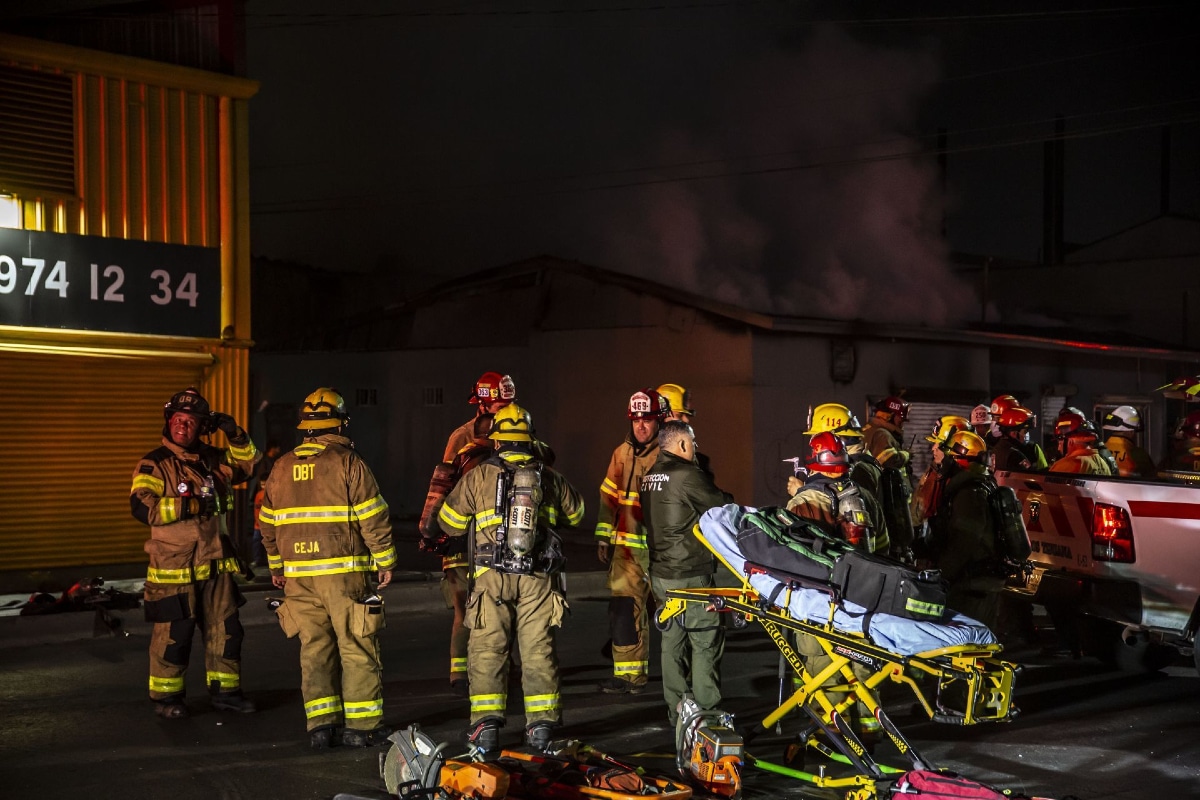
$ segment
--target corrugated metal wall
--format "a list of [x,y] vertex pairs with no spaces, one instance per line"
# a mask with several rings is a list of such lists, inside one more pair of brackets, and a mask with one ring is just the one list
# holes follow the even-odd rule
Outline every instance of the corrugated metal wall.
[[72,77],[75,89],[76,197],[19,188],[25,228],[50,232],[222,248],[222,326],[207,339],[190,340],[29,329],[0,331],[0,557],[0,572],[143,561],[146,530],[128,514],[129,479],[138,458],[156,446],[161,436],[163,402],[186,385],[198,385],[215,408],[230,413],[248,426],[249,294],[247,99],[257,90],[254,82],[125,57],[0,35],[0,63]]

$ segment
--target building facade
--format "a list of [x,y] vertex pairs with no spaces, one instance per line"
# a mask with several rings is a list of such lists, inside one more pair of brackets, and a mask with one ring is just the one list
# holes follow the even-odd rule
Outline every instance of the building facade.
[[104,573],[102,566],[144,563],[145,529],[131,517],[127,500],[132,466],[161,439],[163,405],[173,393],[194,384],[217,409],[247,419],[250,334],[247,105],[258,84],[245,78],[0,33],[0,486],[0,585],[19,591],[60,571]]

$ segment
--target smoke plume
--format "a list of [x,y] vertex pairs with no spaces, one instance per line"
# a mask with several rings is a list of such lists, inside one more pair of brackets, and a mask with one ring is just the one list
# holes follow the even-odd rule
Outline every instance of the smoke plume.
[[972,290],[950,271],[940,230],[943,200],[931,146],[913,137],[919,103],[938,76],[936,61],[930,54],[865,46],[833,27],[818,28],[796,51],[779,50],[725,76],[709,94],[710,104],[657,134],[653,163],[674,165],[659,175],[668,181],[638,187],[623,212],[604,226],[604,262],[666,283],[759,310],[806,316],[949,326],[977,310]]

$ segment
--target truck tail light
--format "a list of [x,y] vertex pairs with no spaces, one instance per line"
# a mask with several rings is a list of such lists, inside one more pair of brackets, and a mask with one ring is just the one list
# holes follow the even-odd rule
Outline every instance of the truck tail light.
[[1127,563],[1133,563],[1135,559],[1133,536],[1128,514],[1124,508],[1104,503],[1096,503],[1093,510],[1092,527],[1092,555],[1094,560]]

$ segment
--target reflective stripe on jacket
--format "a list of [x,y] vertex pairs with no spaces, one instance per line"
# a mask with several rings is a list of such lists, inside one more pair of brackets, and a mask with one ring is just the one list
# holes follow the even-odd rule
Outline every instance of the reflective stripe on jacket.
[[280,457],[266,482],[259,518],[262,540],[273,576],[302,577],[392,569],[396,564],[388,507],[371,472],[348,438],[333,433],[309,438],[292,451]]
[[[497,481],[505,467],[497,459],[502,458],[514,464],[524,464],[535,460],[531,455],[517,451],[503,451],[469,471],[461,478],[443,504],[438,519],[443,530],[450,536],[462,536],[467,534],[470,523],[474,522],[476,548],[483,544],[495,544],[495,532],[503,520],[503,509],[497,509]],[[551,468],[543,466],[541,470],[542,499],[539,508],[538,520],[551,528],[562,526],[575,527],[582,521],[585,509],[581,495],[561,474]]]
[[[131,509],[134,517],[150,526],[150,537],[144,548],[149,556],[147,581],[163,584],[185,584],[210,578],[222,572],[238,572],[237,560],[220,538],[227,531],[225,514],[232,505],[232,486],[247,480],[261,455],[242,430],[238,445],[225,450],[200,442],[193,452],[180,447],[165,436],[162,446],[141,458],[133,474],[131,492]],[[199,497],[210,480],[214,503],[220,512],[184,518],[188,497]]]
[[631,435],[613,453],[604,479],[600,488],[600,500],[595,536],[602,541],[638,549],[647,549],[647,531],[644,525],[639,493],[642,477],[653,467],[658,455],[657,438],[644,446],[637,446]]

